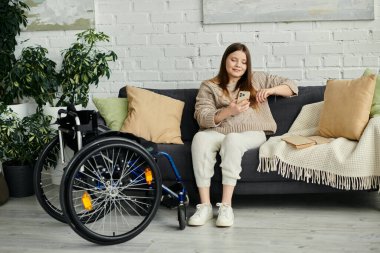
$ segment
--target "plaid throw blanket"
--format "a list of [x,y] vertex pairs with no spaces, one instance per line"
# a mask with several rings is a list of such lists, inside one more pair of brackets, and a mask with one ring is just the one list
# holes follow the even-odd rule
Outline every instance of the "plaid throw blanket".
[[276,171],[282,176],[287,178],[325,185],[340,189],[349,190],[365,190],[377,188],[380,184],[380,117],[371,118],[359,141],[353,141],[343,138],[337,138],[326,144],[314,145],[304,149],[296,149],[280,139],[285,136],[296,135],[308,136],[319,135],[318,128],[319,117],[324,103],[320,102],[304,106],[287,134],[280,136],[272,137],[260,147],[259,155],[260,163],[258,169],[259,172],[265,172]]

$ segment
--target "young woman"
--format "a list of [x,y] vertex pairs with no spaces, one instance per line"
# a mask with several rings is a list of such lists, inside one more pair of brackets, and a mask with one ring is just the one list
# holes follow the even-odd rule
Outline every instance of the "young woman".
[[[242,156],[247,150],[258,147],[267,140],[265,133],[270,134],[276,132],[276,124],[272,116],[267,100],[268,96],[275,95],[288,97],[298,93],[298,89],[294,82],[282,77],[274,76],[264,72],[252,72],[250,54],[248,49],[244,44],[235,43],[227,47],[223,55],[218,75],[212,79],[202,82],[196,99],[195,112],[195,117],[200,127],[200,131],[195,135],[191,147],[194,172],[199,193],[201,203],[197,205],[195,214],[189,218],[189,225],[198,226],[203,225],[209,220],[213,218],[212,206],[210,202],[210,180],[213,175],[217,151],[221,157],[221,162],[223,191],[221,203],[216,204],[219,208],[218,217],[215,225],[222,227],[233,226],[234,216],[231,205],[234,188],[237,181],[240,177]],[[240,91],[249,91],[249,98],[238,102],[237,98]]]

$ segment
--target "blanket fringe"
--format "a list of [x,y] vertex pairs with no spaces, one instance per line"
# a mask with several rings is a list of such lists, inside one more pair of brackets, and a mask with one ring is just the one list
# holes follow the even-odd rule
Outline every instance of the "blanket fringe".
[[289,178],[300,181],[304,181],[308,183],[323,184],[335,188],[343,190],[369,190],[378,188],[380,184],[380,176],[356,177],[351,177],[343,176],[324,171],[310,169],[292,165],[283,162],[276,156],[273,158],[264,157],[260,158],[260,162],[257,170],[260,172],[264,172],[277,171],[282,177]]

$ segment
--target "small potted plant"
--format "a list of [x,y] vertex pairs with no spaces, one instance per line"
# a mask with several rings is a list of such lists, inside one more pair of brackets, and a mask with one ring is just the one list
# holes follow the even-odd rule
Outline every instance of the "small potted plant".
[[40,46],[35,47],[27,47],[23,49],[20,56],[14,64],[12,68],[2,81],[7,85],[4,89],[9,98],[9,99],[4,98],[6,104],[11,103],[10,99],[15,98],[20,99],[24,97],[30,97],[34,99],[40,109],[47,102],[52,104],[58,90],[59,85],[58,84],[57,74],[55,68],[57,64],[47,57],[48,50]]
[[51,123],[54,123],[56,116],[58,110],[53,110],[53,112],[49,112],[50,106],[46,108],[45,104],[54,105],[60,86],[56,69],[56,63],[48,58],[48,50],[40,46],[35,46],[33,47],[27,47],[23,49],[20,56],[9,73],[4,80],[7,85],[6,89],[8,94],[14,94],[10,97],[16,97],[21,98],[26,97],[30,97],[34,99],[37,105],[37,110],[39,111],[43,110],[46,115],[52,118]]
[[39,153],[43,146],[50,142],[54,135],[54,131],[50,126],[50,118],[47,117],[40,112],[23,118],[22,119],[5,107],[1,105],[0,126],[0,160],[3,164],[4,174],[9,188],[10,196],[15,197],[22,197],[31,195],[34,193],[33,188],[33,169],[34,163],[37,158]]

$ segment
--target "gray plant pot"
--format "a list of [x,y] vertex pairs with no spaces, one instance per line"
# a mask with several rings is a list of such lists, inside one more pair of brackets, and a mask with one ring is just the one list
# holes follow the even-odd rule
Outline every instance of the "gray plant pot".
[[9,192],[7,184],[5,180],[5,178],[2,172],[0,170],[0,205],[2,205],[7,202],[7,201],[9,198]]
[[5,179],[7,183],[10,197],[15,197],[17,198],[30,196],[34,194],[33,181],[33,166],[29,165],[13,165],[6,162],[3,164],[3,168]]

